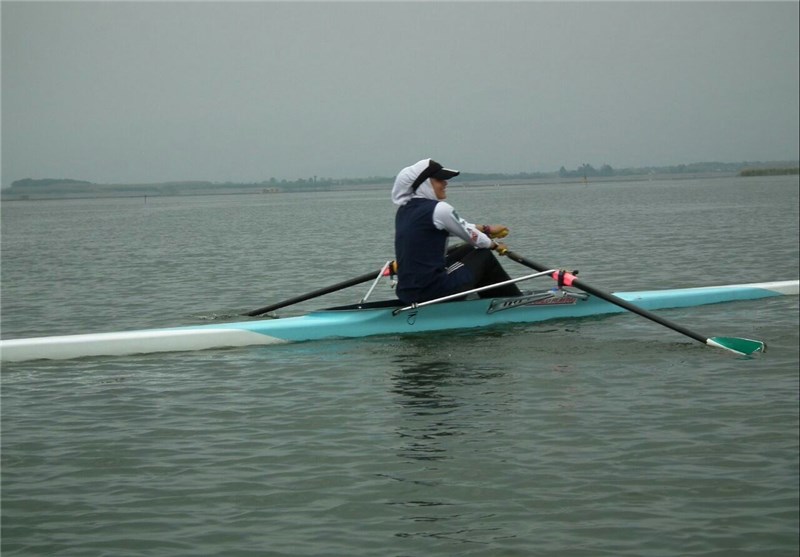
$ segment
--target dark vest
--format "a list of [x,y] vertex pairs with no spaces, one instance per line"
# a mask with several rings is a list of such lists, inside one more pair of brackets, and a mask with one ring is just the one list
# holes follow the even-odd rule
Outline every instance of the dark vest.
[[448,235],[447,231],[437,229],[433,223],[433,213],[438,201],[418,198],[414,198],[397,210],[395,221],[395,254],[398,265],[398,277],[397,294],[400,299],[415,299],[417,293],[433,288],[447,277],[445,269],[445,252]]

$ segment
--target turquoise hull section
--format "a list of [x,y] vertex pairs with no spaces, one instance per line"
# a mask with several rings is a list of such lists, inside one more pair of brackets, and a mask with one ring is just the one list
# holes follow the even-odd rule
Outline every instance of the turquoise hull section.
[[[513,323],[532,323],[558,319],[575,318],[627,312],[622,308],[598,298],[574,293],[570,294],[517,303],[516,299],[482,299],[436,304],[395,313],[396,308],[323,310],[296,317],[212,325],[207,327],[242,329],[291,342],[337,338],[350,338],[394,334],[409,334],[433,331],[476,328]],[[710,287],[615,293],[621,298],[649,310],[689,307],[742,300],[753,300],[783,295],[783,291],[741,285],[737,286]]]

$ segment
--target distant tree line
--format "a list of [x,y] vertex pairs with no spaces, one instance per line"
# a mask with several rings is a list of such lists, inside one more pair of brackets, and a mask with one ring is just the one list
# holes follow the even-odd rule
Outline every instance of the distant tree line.
[[740,172],[740,176],[746,177],[763,176],[797,175],[800,174],[800,167],[785,167],[781,168],[750,168],[744,169]]
[[28,178],[15,181],[11,185],[12,188],[47,188],[57,186],[93,185],[91,182],[60,178],[58,179],[35,179]]
[[722,172],[733,173],[741,173],[748,167],[753,167],[748,172],[762,171],[767,169],[771,172],[778,171],[775,167],[777,163],[747,162],[732,163],[714,162],[702,162],[698,163],[683,164],[668,166],[658,166],[615,169],[606,163],[597,169],[590,164],[584,164],[573,170],[567,170],[563,165],[557,174],[561,178],[578,178],[626,176],[653,174],[693,174]]
[[606,177],[610,177],[616,175],[614,170],[610,165],[605,164],[598,170],[594,168],[591,164],[583,164],[575,170],[569,172],[563,165],[560,169],[558,174],[560,178],[584,177],[584,178],[601,176]]

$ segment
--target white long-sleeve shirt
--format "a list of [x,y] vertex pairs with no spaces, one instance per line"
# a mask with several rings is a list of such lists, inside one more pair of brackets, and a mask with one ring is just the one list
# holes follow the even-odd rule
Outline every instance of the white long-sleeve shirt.
[[477,248],[491,248],[493,241],[473,224],[468,222],[459,216],[454,207],[445,201],[439,201],[434,210],[433,215],[433,220],[434,226],[438,229],[447,231],[452,235],[462,239]]

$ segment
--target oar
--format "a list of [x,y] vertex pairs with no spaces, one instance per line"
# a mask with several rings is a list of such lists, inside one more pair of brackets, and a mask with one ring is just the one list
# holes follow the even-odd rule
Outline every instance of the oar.
[[242,315],[251,316],[257,316],[291,305],[295,304],[317,297],[340,290],[363,283],[373,279],[384,269],[372,272],[320,289],[280,302],[248,312]]
[[[553,278],[561,281],[568,286],[573,286],[595,296],[662,325],[709,346],[725,349],[741,355],[748,355],[766,350],[766,344],[762,341],[733,337],[707,337],[668,320],[618,297],[612,294],[598,289],[586,283],[571,273],[564,273],[559,280],[559,273],[554,273]],[[523,265],[538,271],[544,271],[551,268],[527,259],[511,251],[505,251],[504,255]]]

